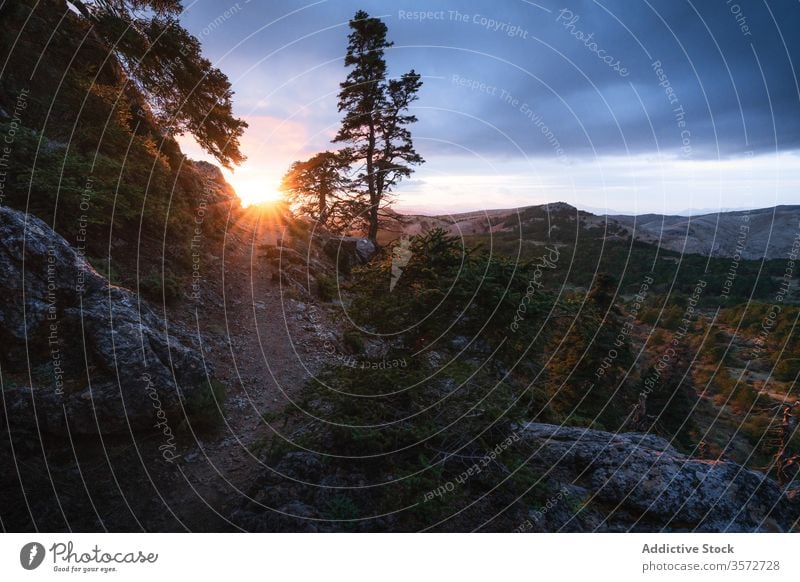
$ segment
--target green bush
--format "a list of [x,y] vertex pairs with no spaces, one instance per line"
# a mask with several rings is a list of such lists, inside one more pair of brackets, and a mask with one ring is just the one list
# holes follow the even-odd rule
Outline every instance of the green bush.
[[338,296],[339,291],[338,288],[338,279],[321,274],[316,277],[319,298],[324,301],[331,301]]
[[222,408],[227,396],[227,386],[216,379],[212,379],[194,390],[185,402],[186,417],[185,422],[195,431],[207,431],[219,427],[223,422]]
[[353,353],[357,354],[363,352],[365,346],[363,336],[356,330],[351,329],[344,332],[343,339],[345,346]]
[[784,356],[775,367],[774,374],[775,379],[786,382],[794,381],[800,373],[800,358],[792,358]]
[[179,280],[171,271],[167,270],[163,275],[159,272],[152,272],[139,281],[139,291],[145,298],[158,303],[163,301],[170,305],[181,297],[182,284]]

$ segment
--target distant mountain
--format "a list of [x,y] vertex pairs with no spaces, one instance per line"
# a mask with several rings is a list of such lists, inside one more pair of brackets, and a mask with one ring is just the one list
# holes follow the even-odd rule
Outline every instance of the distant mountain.
[[[742,211],[751,209],[747,207],[712,207],[710,208],[685,208],[670,215],[689,217],[690,216],[698,216],[708,214]],[[606,207],[596,207],[581,204],[579,209],[598,215],[628,215],[627,211]],[[645,213],[635,214],[639,216]]]
[[[725,257],[732,257],[738,254],[745,259],[772,259],[787,258],[796,244],[800,245],[800,205],[782,206],[753,210],[724,211],[692,216],[649,214],[635,216],[627,215],[599,215],[577,209],[566,203],[558,203],[509,209],[500,209],[436,216],[395,214],[396,224],[382,232],[383,239],[390,240],[402,234],[413,235],[438,227],[444,228],[454,235],[466,236],[505,232],[513,232],[533,216],[548,218],[569,216],[587,228],[602,228],[608,240],[634,235],[635,239],[677,252]],[[558,220],[554,220],[550,228],[560,228]]]
[[788,257],[796,240],[800,235],[800,205],[794,205],[752,210],[713,213],[696,216],[668,216],[651,214],[639,216],[614,216],[608,217],[636,233],[637,239],[657,244],[674,251],[726,257],[733,257],[739,252],[744,259],[775,259]]

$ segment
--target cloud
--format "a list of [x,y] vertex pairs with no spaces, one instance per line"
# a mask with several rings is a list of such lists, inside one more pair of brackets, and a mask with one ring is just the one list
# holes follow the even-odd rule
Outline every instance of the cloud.
[[[311,5],[297,1],[278,3],[249,3],[203,40],[206,49],[232,77],[239,113],[273,120],[249,129],[246,145],[251,158],[278,166],[327,147],[340,118],[335,98],[345,71],[341,60],[346,46],[347,21],[358,8],[383,16],[395,45],[386,52],[390,76],[414,68],[423,75],[424,84],[414,111],[420,119],[414,130],[420,152],[429,162],[417,175],[427,181],[435,158],[471,160],[476,156],[530,166],[530,160],[549,160],[558,173],[585,163],[589,167],[599,159],[632,158],[635,166],[643,156],[662,156],[676,161],[671,171],[689,177],[695,162],[720,159],[736,160],[745,155],[777,155],[800,148],[800,92],[795,63],[800,57],[800,3],[790,2],[763,4],[720,2],[697,3],[656,0],[645,2],[574,0],[567,2],[410,1],[391,5],[376,0],[340,1]],[[214,19],[213,9],[197,5],[185,21],[190,30],[200,30]],[[796,157],[779,158],[785,163],[798,164]],[[604,195],[600,184],[595,184],[595,196]]]

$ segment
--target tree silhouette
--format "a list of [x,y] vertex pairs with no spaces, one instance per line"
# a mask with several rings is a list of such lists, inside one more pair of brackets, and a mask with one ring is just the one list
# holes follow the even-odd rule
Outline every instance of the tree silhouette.
[[355,180],[358,196],[364,198],[369,239],[376,240],[379,224],[379,210],[388,203],[387,196],[398,182],[412,173],[411,165],[422,164],[423,159],[414,149],[408,125],[416,121],[416,117],[407,113],[410,104],[417,99],[417,93],[421,85],[420,75],[413,70],[396,79],[388,79],[384,51],[393,44],[386,39],[387,27],[380,19],[371,17],[364,11],[358,11],[350,22],[351,32],[344,65],[351,68],[340,88],[338,110],[345,113],[341,127],[333,142],[348,144],[349,163],[354,166]]
[[232,115],[232,91],[227,77],[202,56],[200,42],[181,26],[177,18],[182,10],[180,0],[73,0],[73,4],[81,15],[91,23],[93,33],[109,53],[116,56],[128,80],[144,97],[160,127],[171,136],[190,132],[200,145],[226,167],[241,163],[245,158],[239,148],[239,140],[248,124]]
[[324,151],[305,161],[294,162],[282,180],[281,188],[287,195],[291,204],[301,213],[307,215],[320,224],[334,231],[342,231],[350,226],[354,216],[360,214],[353,206],[355,200],[347,196],[350,188],[350,181],[346,175],[347,165],[346,158],[339,152]]

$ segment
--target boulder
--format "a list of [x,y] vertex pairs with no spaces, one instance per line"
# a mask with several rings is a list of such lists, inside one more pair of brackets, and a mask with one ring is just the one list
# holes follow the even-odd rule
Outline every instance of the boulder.
[[636,433],[612,433],[581,428],[532,423],[520,428],[523,438],[532,448],[533,454],[529,463],[584,504],[583,508],[557,523],[548,522],[557,515],[543,513],[541,530],[592,531],[692,531],[725,532],[789,531],[800,514],[794,491],[784,489],[765,475],[731,462],[694,459],[680,453],[664,439],[653,435]]
[[337,265],[342,269],[346,271],[355,266],[367,263],[376,255],[378,250],[376,244],[369,239],[354,237],[332,237],[326,241],[323,248],[326,254],[331,258],[335,260]]
[[60,236],[39,219],[8,208],[0,208],[0,292],[4,298],[0,306],[0,361],[4,374],[4,399],[9,421],[15,431],[58,432],[67,427],[75,434],[128,432],[133,427],[152,427],[166,416],[173,429],[181,422],[181,403],[208,384],[207,373],[200,356],[168,333],[165,318],[129,290],[114,286],[96,271]]

